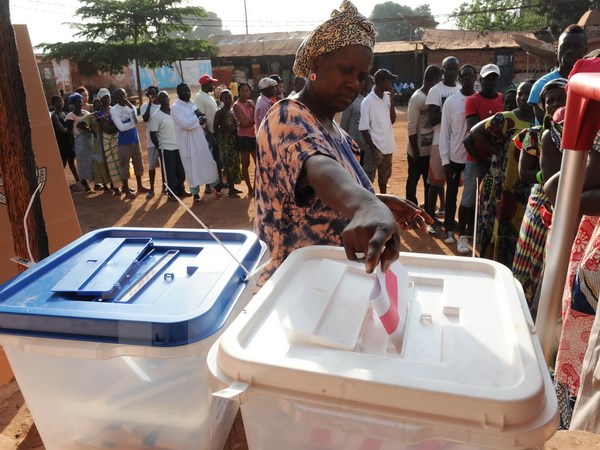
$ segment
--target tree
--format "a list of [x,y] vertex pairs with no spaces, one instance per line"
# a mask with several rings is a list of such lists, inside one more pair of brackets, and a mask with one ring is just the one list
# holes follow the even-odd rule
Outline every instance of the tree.
[[[23,221],[30,200],[38,185],[35,160],[32,145],[30,124],[27,109],[25,91],[18,61],[18,55],[14,33],[10,21],[9,4],[8,0],[0,0],[0,51],[3,56],[0,62],[0,70],[2,74],[2,83],[0,83],[0,96],[2,103],[0,110],[0,169],[5,187],[7,212],[12,232],[14,249],[17,256],[29,259],[26,236]],[[26,223],[30,233],[30,247],[33,257],[38,261],[49,255],[47,236],[40,198],[37,194]]]
[[547,19],[547,27],[550,27],[555,35],[559,34],[569,25],[577,22],[588,9],[600,9],[600,0],[540,0],[540,11],[546,15]]
[[547,20],[536,0],[536,4],[533,6],[529,0],[475,0],[463,3],[449,16],[454,19],[458,28],[463,30],[486,31],[514,31],[537,30],[547,27]]
[[175,32],[171,34],[175,37],[198,39],[207,39],[212,36],[217,35],[231,35],[231,31],[223,29],[222,21],[215,12],[206,11],[206,18],[190,17],[186,17],[183,22],[193,27],[190,32]]
[[69,24],[74,28],[80,30],[75,36],[82,37],[85,41],[50,44],[41,44],[46,53],[45,58],[67,59],[87,68],[84,72],[93,73],[104,71],[119,73],[131,62],[135,62],[135,72],[138,89],[138,97],[141,101],[142,97],[139,70],[140,65],[155,68],[189,57],[212,56],[216,54],[216,48],[207,41],[196,39],[187,39],[171,37],[173,32],[190,32],[193,27],[184,20],[190,17],[198,18],[207,17],[204,8],[191,6],[178,6],[185,0],[80,0],[83,5],[75,13],[81,18],[81,22]]
[[422,35],[423,29],[419,27],[414,27],[400,17],[400,14],[425,18],[433,19],[429,6],[426,4],[413,8],[389,1],[387,2],[375,5],[370,17],[373,22],[378,33],[377,40],[382,42],[419,39]]

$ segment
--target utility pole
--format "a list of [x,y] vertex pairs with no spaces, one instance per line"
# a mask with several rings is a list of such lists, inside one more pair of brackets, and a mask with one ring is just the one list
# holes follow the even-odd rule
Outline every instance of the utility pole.
[[248,36],[249,32],[248,27],[248,22],[247,9],[246,0],[243,0],[244,5],[245,23],[246,33]]
[[[10,20],[9,0],[0,0],[0,62],[0,143],[0,172],[3,178],[6,197],[6,204],[16,256],[26,259],[30,258],[27,246],[26,233],[23,222],[30,200],[38,185],[35,160],[32,146],[31,131],[26,102],[26,96],[19,64],[18,54],[14,32]],[[31,254],[37,262],[49,255],[47,236],[39,194],[35,196],[27,221]]]

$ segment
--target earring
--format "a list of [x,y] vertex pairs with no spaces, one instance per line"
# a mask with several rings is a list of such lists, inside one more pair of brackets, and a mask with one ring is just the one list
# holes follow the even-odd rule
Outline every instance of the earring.
[[309,79],[312,81],[314,81],[318,78],[317,77],[316,73],[312,73],[309,75]]

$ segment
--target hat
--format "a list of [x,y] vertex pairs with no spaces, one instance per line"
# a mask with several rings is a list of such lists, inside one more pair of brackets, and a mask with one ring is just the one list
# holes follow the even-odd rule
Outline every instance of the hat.
[[202,85],[206,84],[210,82],[217,82],[218,80],[213,78],[207,74],[203,74],[199,79],[199,83]]
[[278,74],[273,74],[268,77],[274,80],[279,84],[279,83],[283,83],[282,79],[281,78]]
[[102,99],[103,97],[109,95],[107,96],[111,97],[111,95],[110,91],[106,88],[102,88],[98,91],[97,96],[98,99]]
[[543,87],[540,92],[537,105],[540,109],[545,110],[545,106],[546,96],[550,90],[557,89],[566,89],[567,84],[568,80],[564,78],[557,78],[547,82]]
[[258,86],[260,90],[262,90],[269,87],[275,86],[277,85],[277,81],[276,81],[271,78],[262,78],[259,82]]
[[491,74],[495,74],[500,75],[500,70],[498,66],[494,64],[488,64],[484,66],[483,66],[480,72],[480,77],[483,78]]
[[68,97],[70,102],[73,102],[77,100],[83,100],[83,96],[81,94],[77,93],[73,93]]
[[320,25],[303,40],[297,52],[293,68],[294,74],[303,77],[309,77],[311,60],[316,56],[328,53],[350,45],[363,45],[373,49],[376,33],[373,23],[359,13],[356,7],[348,0],[343,0],[339,10],[332,11],[331,18]]
[[398,75],[392,73],[388,70],[386,69],[380,69],[375,72],[374,77],[375,83],[386,80],[396,80],[398,77]]

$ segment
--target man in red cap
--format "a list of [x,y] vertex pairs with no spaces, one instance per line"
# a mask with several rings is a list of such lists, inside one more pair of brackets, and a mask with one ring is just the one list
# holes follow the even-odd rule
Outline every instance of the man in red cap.
[[[214,133],[214,119],[218,106],[212,94],[214,90],[214,83],[218,81],[206,73],[200,77],[199,81],[201,89],[193,100],[197,108],[207,119],[205,127],[205,134],[214,159],[217,165],[219,174],[219,186],[222,186],[222,172],[223,166],[220,151],[220,147]],[[205,192],[210,193],[212,189],[208,185]]]

